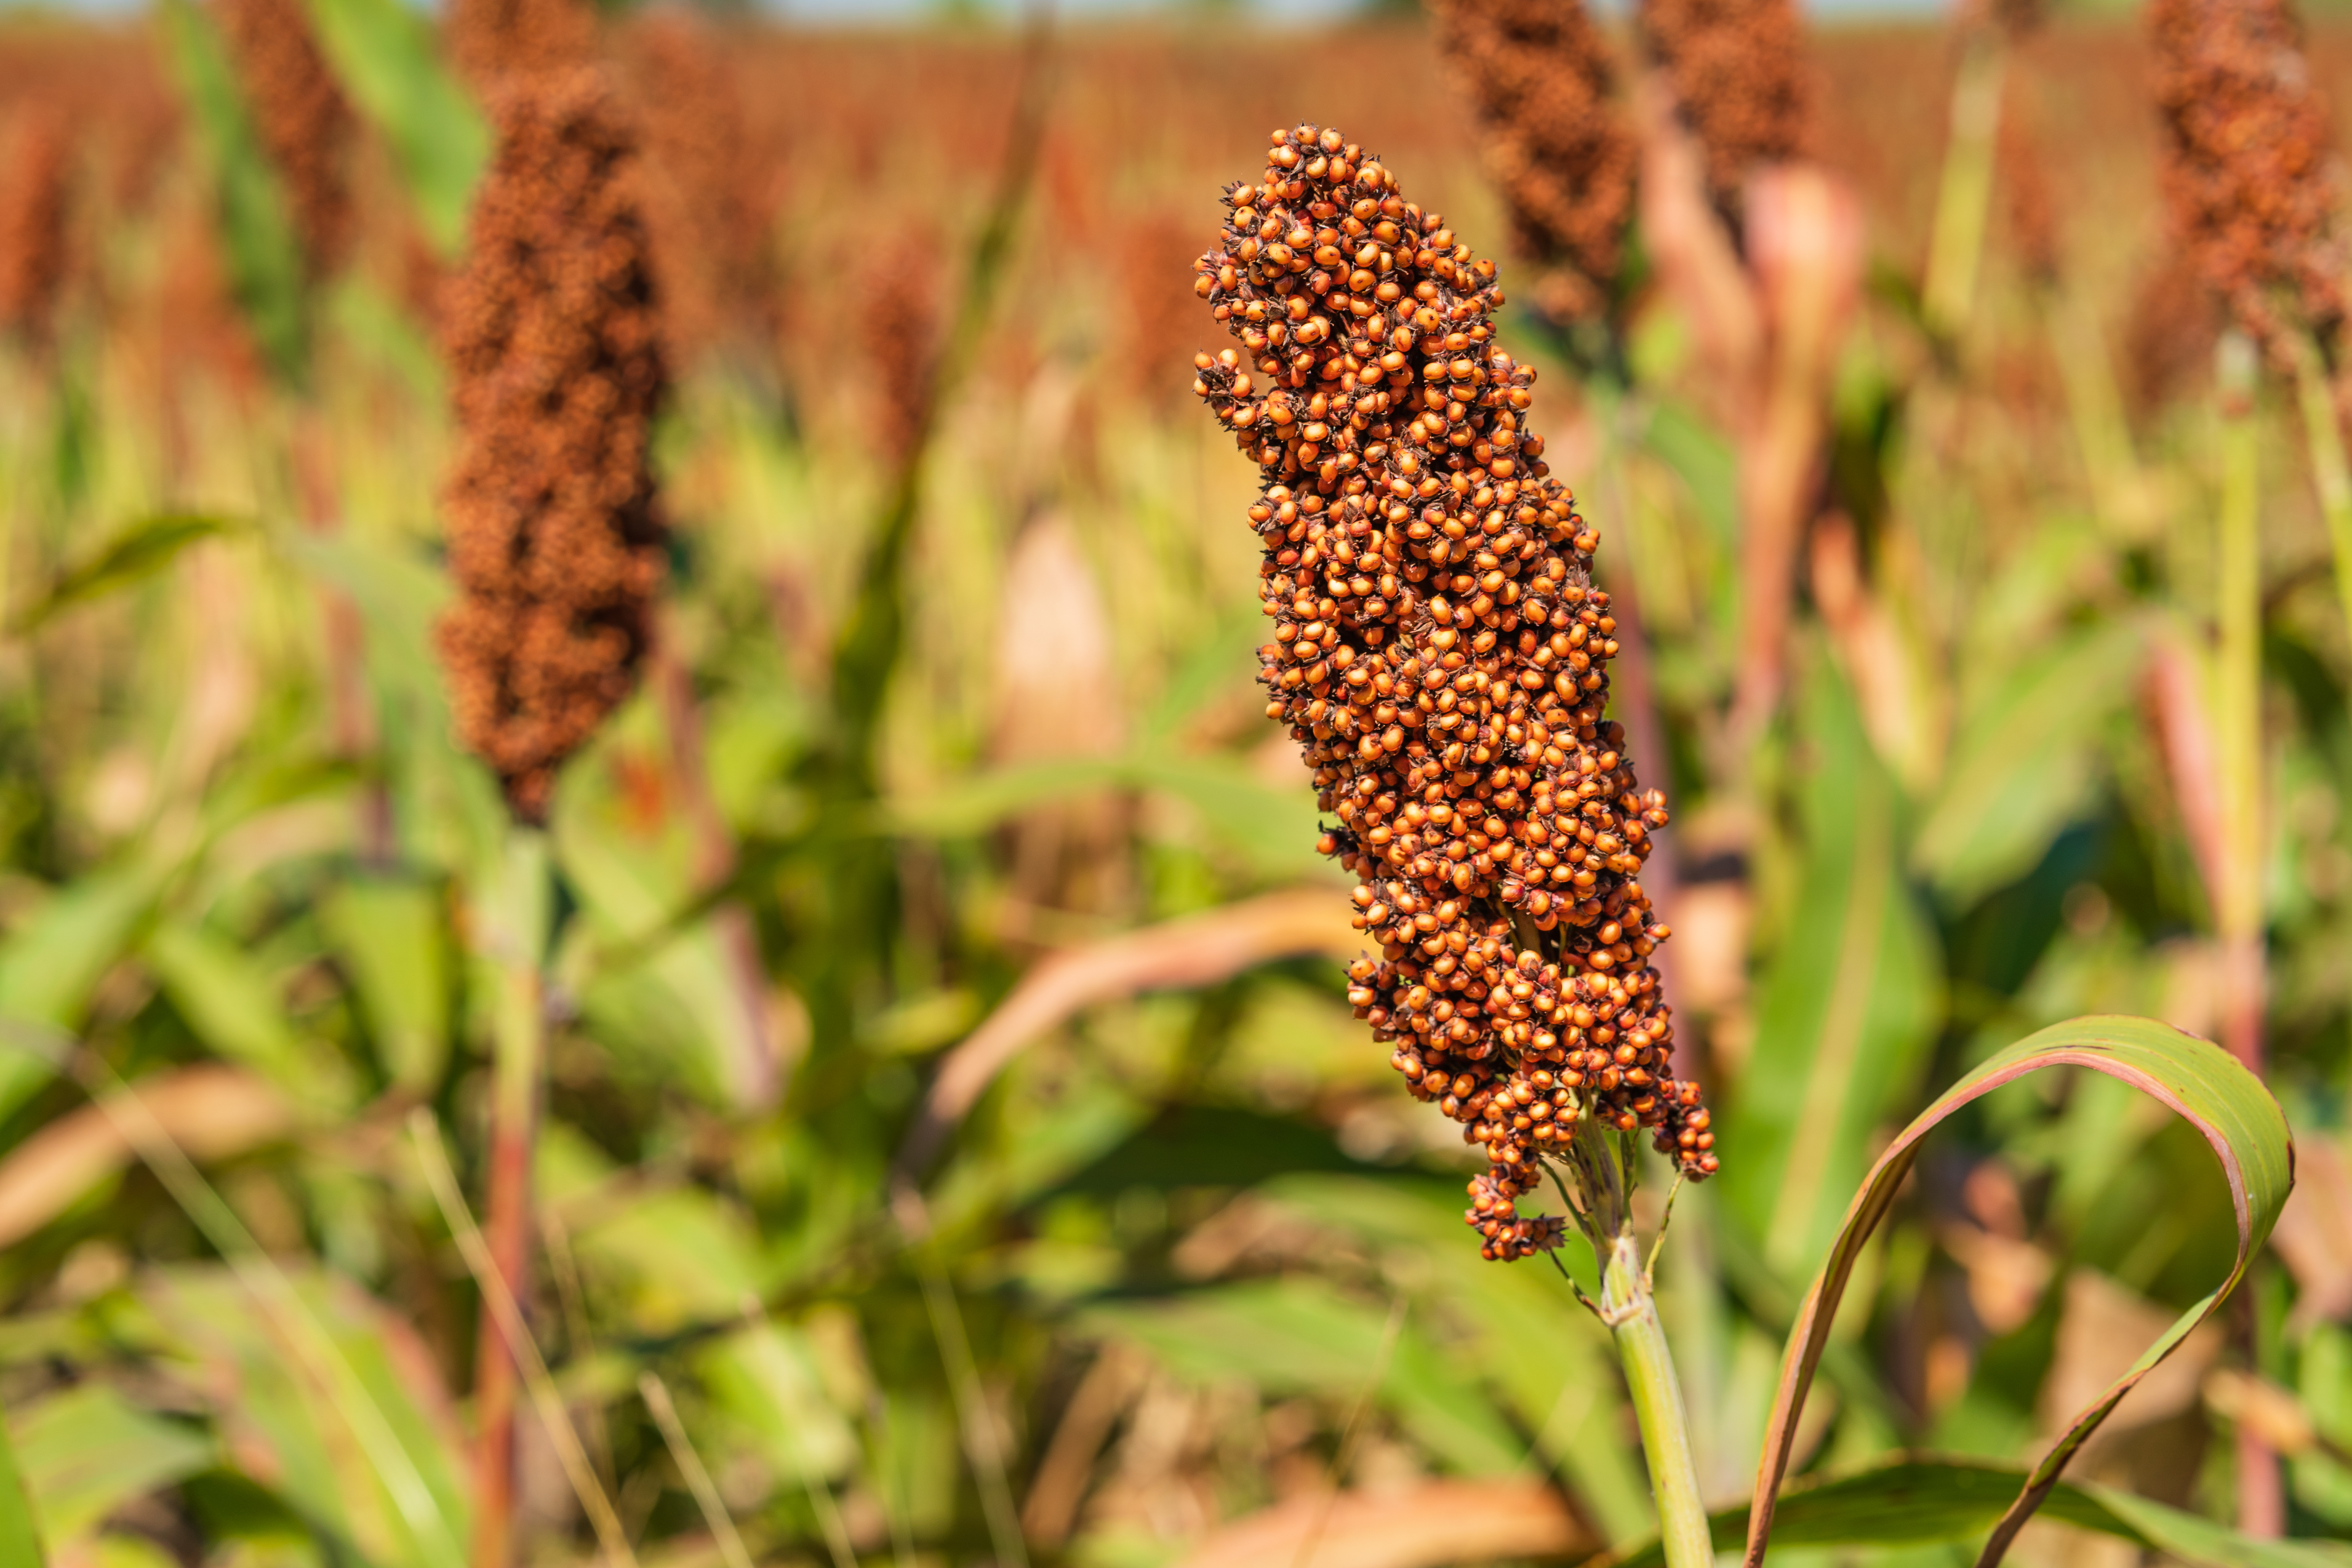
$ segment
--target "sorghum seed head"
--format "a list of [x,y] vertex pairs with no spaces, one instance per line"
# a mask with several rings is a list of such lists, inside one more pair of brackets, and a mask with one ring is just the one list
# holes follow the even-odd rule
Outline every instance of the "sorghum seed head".
[[2147,15],[2158,64],[2156,94],[2163,128],[2162,181],[2175,236],[2207,288],[2227,303],[2237,323],[2276,358],[2284,356],[2291,334],[2307,331],[2329,339],[2344,321],[2346,250],[2337,174],[2326,119],[2302,52],[2297,28],[2283,0],[2154,0]]
[[645,235],[634,189],[635,140],[597,72],[586,68],[509,79],[495,107],[499,147],[476,199],[467,258],[446,300],[446,328],[462,447],[445,496],[450,564],[460,595],[439,630],[460,737],[498,772],[513,811],[528,821],[543,817],[557,765],[583,744],[629,690],[646,641],[650,600],[661,575],[661,522],[647,447],[650,425],[667,390]]
[[1579,0],[1433,0],[1441,46],[1477,110],[1486,138],[1487,162],[1504,197],[1519,251],[1549,272],[1538,286],[1548,315],[1562,321],[1597,312],[1619,268],[1639,153],[1612,97],[1612,74],[1606,47]]
[[1559,1226],[1518,1217],[1509,1202],[1532,1189],[1543,1157],[1589,1116],[1622,1130],[1643,1127],[1695,1177],[1717,1163],[1696,1087],[1672,1076],[1672,1019],[1648,957],[1664,938],[1637,876],[1667,813],[1659,792],[1641,790],[1604,701],[1618,626],[1591,572],[1598,536],[1543,461],[1543,441],[1527,428],[1534,375],[1495,342],[1496,272],[1436,216],[1404,199],[1391,172],[1336,132],[1305,125],[1275,133],[1264,180],[1230,188],[1225,232],[1196,265],[1196,289],[1240,346],[1196,356],[1196,391],[1263,473],[1250,518],[1264,544],[1260,595],[1275,633],[1260,653],[1269,715],[1287,721],[1331,816],[1325,849],[1359,876],[1354,921],[1382,951],[1350,968],[1350,999],[1416,1094],[1462,1123],[1490,1161],[1469,1217],[1491,1258],[1518,1258],[1557,1242]]
[[1801,19],[1792,0],[1642,0],[1638,17],[1645,40],[1664,68],[1681,108],[1706,153],[1708,184],[1717,204],[1727,212],[1738,211],[1743,184],[1756,165],[1794,159],[1805,151],[1811,133],[1811,97],[1802,56]]
[[347,255],[353,231],[353,209],[344,165],[357,127],[354,114],[323,58],[300,0],[215,0],[216,11],[263,148],[284,184],[306,271],[314,279],[332,271]]
[[47,348],[67,276],[67,226],[70,145],[65,114],[53,104],[28,101],[0,128],[0,330],[37,351]]

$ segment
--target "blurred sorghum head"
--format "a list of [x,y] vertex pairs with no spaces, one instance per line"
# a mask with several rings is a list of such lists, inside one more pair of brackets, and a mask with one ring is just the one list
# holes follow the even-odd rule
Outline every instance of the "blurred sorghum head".
[[1606,47],[1579,0],[1433,0],[1441,46],[1470,92],[1486,134],[1487,160],[1507,207],[1517,247],[1531,260],[1557,270],[1545,289],[1547,312],[1560,317],[1591,314],[1618,272],[1639,151],[1612,99],[1612,73]]
[[47,348],[53,333],[57,309],[67,277],[67,229],[70,144],[65,115],[54,106],[37,102],[25,105],[0,132],[0,329],[35,349]]
[[331,271],[345,258],[352,237],[354,211],[344,166],[356,128],[355,117],[320,52],[300,0],[215,0],[216,10],[262,146],[283,183],[307,272],[314,279]]
[[448,47],[459,68],[478,86],[488,86],[507,75],[577,67],[592,58],[595,47],[595,20],[592,7],[583,0],[453,0],[447,11]]
[[667,390],[644,227],[634,190],[635,142],[598,72],[586,68],[512,78],[495,103],[498,149],[476,200],[467,258],[444,302],[461,445],[446,496],[449,562],[460,595],[439,629],[457,724],[464,742],[496,769],[513,809],[527,821],[543,817],[556,768],[627,694],[647,640],[650,602],[661,574],[663,531],[647,447],[651,423]]
[[2338,176],[2326,115],[2284,0],[2153,0],[2147,16],[2157,58],[2156,95],[2164,132],[2162,180],[2174,233],[2207,288],[2227,303],[2236,321],[2276,357],[2298,330],[2331,337],[2345,318],[2345,248]]
[[1648,46],[1663,67],[1682,112],[1705,151],[1708,184],[1718,205],[1736,212],[1746,177],[1758,164],[1786,161],[1804,153],[1810,136],[1811,98],[1803,57],[1801,19],[1792,0],[1641,0],[1638,21]]
[[1598,537],[1542,460],[1543,442],[1526,428],[1533,374],[1495,343],[1496,268],[1399,191],[1393,174],[1335,132],[1303,126],[1275,133],[1263,181],[1231,187],[1224,234],[1197,263],[1197,290],[1242,347],[1196,357],[1196,391],[1263,473],[1251,520],[1264,544],[1260,595],[1275,636],[1260,651],[1269,708],[1301,742],[1324,810],[1338,819],[1320,847],[1358,875],[1356,921],[1382,949],[1351,965],[1349,997],[1419,1099],[1436,1102],[1489,1157],[1468,1216],[1490,1258],[1515,1258],[1557,1244],[1563,1221],[1519,1217],[1514,1205],[1585,1120],[1626,1134],[1643,1127],[1695,1177],[1717,1168],[1698,1087],[1672,1075],[1672,1019],[1648,957],[1664,938],[1637,876],[1667,813],[1658,791],[1642,791],[1604,705],[1617,625],[1591,570]]
[[894,467],[908,460],[919,442],[932,395],[939,350],[940,313],[934,247],[910,233],[880,252],[866,279],[867,291],[862,321],[866,355],[871,363],[877,403],[873,428],[882,457]]

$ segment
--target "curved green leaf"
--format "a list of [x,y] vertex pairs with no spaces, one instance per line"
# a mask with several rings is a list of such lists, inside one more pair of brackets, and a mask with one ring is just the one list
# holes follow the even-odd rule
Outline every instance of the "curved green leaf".
[[1908,1173],[1923,1138],[1963,1106],[2042,1067],[2079,1066],[2109,1075],[2149,1095],[2190,1122],[2210,1143],[2228,1184],[2237,1223],[2236,1259],[2228,1279],[2188,1310],[2092,1404],[2075,1416],[2000,1516],[1979,1560],[1979,1568],[1999,1563],[2018,1530],[2055,1490],[2061,1470],[2124,1395],[2215,1310],[2239,1281],[2273,1227],[2293,1184],[2294,1145],[2282,1110],[2257,1078],[2216,1046],[2150,1019],[2088,1016],[2051,1026],[2003,1050],[1971,1072],[1913,1121],[1871,1168],[1799,1313],[1789,1342],[1754,1496],[1745,1563],[1759,1568],[1772,1528],[1778,1488],[1790,1462],[1800,1413],[1828,1341],[1831,1323],[1861,1251]]
[[204,540],[236,531],[243,525],[230,519],[205,515],[166,513],[136,521],[93,555],[64,571],[37,599],[12,616],[9,630],[19,635],[34,630],[62,612],[149,579],[172,563],[186,548]]
[[[1809,1485],[1782,1500],[1772,1521],[1780,1545],[1826,1549],[1922,1545],[1962,1538],[1996,1521],[2032,1478],[2028,1468],[1974,1459],[1896,1460]],[[2336,1542],[2253,1540],[2202,1517],[2106,1487],[2060,1480],[2049,1491],[2042,1511],[2053,1520],[2116,1538],[2197,1568],[2340,1568],[2352,1563],[2352,1548]],[[1738,1551],[1749,1527],[1748,1510],[1736,1506],[1709,1515],[1710,1534],[1717,1552]],[[1607,1568],[1664,1568],[1662,1548],[1654,1541],[1605,1562]]]
[[434,247],[446,260],[458,252],[474,184],[489,159],[490,130],[463,88],[441,62],[427,14],[399,0],[309,0],[308,16],[341,85],[387,141]]

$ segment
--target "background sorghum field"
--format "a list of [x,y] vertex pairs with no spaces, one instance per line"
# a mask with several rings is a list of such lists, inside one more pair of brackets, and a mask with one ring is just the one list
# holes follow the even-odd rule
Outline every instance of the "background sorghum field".
[[[1548,1269],[1481,1264],[1457,1216],[1470,1164],[1451,1126],[1399,1093],[1385,1049],[1349,1016],[1344,885],[1316,855],[1296,746],[1262,720],[1249,468],[1188,395],[1195,349],[1218,347],[1189,264],[1213,237],[1221,183],[1255,172],[1267,131],[1302,118],[1373,147],[1483,255],[1505,251],[1468,114],[1412,18],[1274,30],[1229,16],[1069,26],[1036,52],[981,26],[807,32],[677,12],[608,18],[604,48],[642,121],[655,260],[678,392],[656,437],[674,529],[655,647],[640,691],[564,773],[551,814],[561,881],[530,1307],[595,1478],[645,1563],[1297,1566],[1578,1560],[1653,1526],[1605,1333]],[[435,1530],[465,1539],[476,1289],[434,1199],[411,1113],[426,1107],[478,1193],[494,994],[478,915],[501,815],[491,781],[454,746],[429,632],[445,592],[436,494],[450,459],[434,310],[452,208],[365,117],[349,153],[349,259],[280,301],[304,342],[294,372],[241,303],[224,195],[250,170],[192,106],[184,37],[163,22],[0,24],[0,1406],[54,1563],[263,1567],[443,1562]],[[1917,304],[1960,46],[1931,24],[1823,31],[1817,153],[1863,195],[1869,282],[1836,366],[1829,502],[1805,545],[1789,695],[1747,815],[1719,777],[1723,711],[1738,671],[1733,451],[1687,332],[1662,300],[1637,313],[1631,392],[1582,386],[1532,323],[1508,321],[1504,342],[1543,368],[1533,424],[1602,532],[1602,572],[1638,606],[1665,755],[1637,757],[1677,812],[1654,884],[1671,996],[1718,1114],[1725,1172],[1680,1197],[1659,1280],[1712,1501],[1738,1501],[1752,1476],[1781,1333],[1872,1150],[1959,1069],[2037,1025],[2084,1011],[2217,1029],[2209,725],[2215,321],[2172,263],[2158,204],[2144,48],[2127,22],[2060,20],[2011,58],[1983,270],[1971,309],[1948,341]],[[2284,393],[2263,404],[2266,1074],[2298,1131],[2300,1189],[2231,1328],[2202,1330],[2107,1426],[2077,1474],[2222,1519],[2238,1517],[2238,1439],[2282,1455],[2292,1534],[2352,1539],[2352,650]],[[2019,1458],[2227,1270],[2227,1194],[2194,1132],[2105,1079],[2006,1089],[1932,1145],[1873,1247],[1801,1451],[1823,1468],[1904,1448]],[[830,801],[845,700],[874,707],[836,654],[858,616],[902,616],[903,650],[880,689],[875,785],[856,811]],[[522,1561],[585,1562],[597,1549],[555,1451],[523,1418]],[[2029,1531],[2020,1560],[2133,1563],[2138,1548],[2055,1522]],[[902,573],[863,571],[912,457],[924,475]],[[2314,68],[2339,106],[2352,104],[2352,37],[2323,26]],[[1013,218],[992,291],[969,282],[992,206]],[[1774,1558],[1929,1564],[1969,1560],[1952,1546]],[[359,1385],[323,1377],[297,1322],[333,1340]]]

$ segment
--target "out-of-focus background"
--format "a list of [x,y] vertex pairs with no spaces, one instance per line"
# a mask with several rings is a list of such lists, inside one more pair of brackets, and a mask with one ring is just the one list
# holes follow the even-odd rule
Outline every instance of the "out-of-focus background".
[[[637,122],[675,397],[656,445],[674,538],[643,685],[561,781],[551,821],[560,922],[528,1308],[591,1480],[644,1563],[1417,1565],[1580,1560],[1654,1527],[1607,1335],[1541,1263],[1483,1264],[1458,1217],[1472,1162],[1455,1126],[1410,1099],[1345,1000],[1346,881],[1317,856],[1313,793],[1257,689],[1254,471],[1190,395],[1193,352],[1220,346],[1190,269],[1277,126],[1335,124],[1518,278],[1472,110],[1416,12],[1265,14],[1208,6],[1033,26],[982,13],[852,20],[660,8],[606,14],[601,49]],[[311,5],[350,115],[333,159],[350,242],[315,279],[273,268],[288,191],[212,12],[179,1],[159,12],[0,16],[0,1412],[54,1564],[440,1564],[467,1532],[478,1298],[414,1131],[425,1106],[478,1205],[495,984],[478,911],[502,826],[495,786],[453,741],[430,630],[446,595],[436,497],[453,439],[436,317],[485,132],[428,20],[385,0]],[[1601,535],[1601,572],[1643,632],[1643,774],[1675,807],[1655,883],[1680,1048],[1718,1108],[1722,1176],[1681,1194],[1658,1270],[1711,1502],[1745,1497],[1790,1314],[1872,1152],[1958,1070],[2044,1022],[2104,1010],[2221,1029],[2210,858],[2215,317],[2165,236],[2146,51],[2133,16],[2064,11],[2005,47],[1991,122],[1953,89],[1969,34],[1943,16],[1814,22],[1815,154],[1860,196],[1866,269],[1822,383],[1828,462],[1800,552],[1787,696],[1752,754],[1727,763],[1742,598],[1738,429],[1675,298],[1635,280],[1609,365],[1513,302],[1502,341],[1541,371],[1532,424]],[[2261,402],[2266,1075],[2298,1131],[2301,1188],[2231,1326],[2203,1329],[2109,1423],[2077,1474],[2229,1521],[2249,1453],[2276,1457],[2293,1534],[2352,1537],[2352,1167],[2347,1167],[2352,653],[2285,392]],[[2193,1131],[2104,1079],[2010,1088],[1940,1131],[1863,1268],[1798,1451],[1832,1468],[1908,1448],[2021,1459],[2230,1267],[2229,1194]],[[521,1562],[589,1562],[598,1546],[562,1452],[521,1417]],[[2141,1546],[2053,1522],[2029,1531],[2019,1561],[2137,1563]],[[2321,90],[2352,105],[2352,37],[2323,16],[2308,42]],[[843,791],[845,713],[873,713],[871,789]],[[881,615],[903,630],[886,668],[841,655],[852,622]],[[1971,1549],[1926,1544],[1786,1560],[1965,1563]],[[899,506],[913,506],[902,572],[866,565]]]

